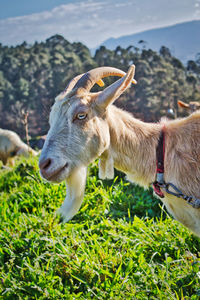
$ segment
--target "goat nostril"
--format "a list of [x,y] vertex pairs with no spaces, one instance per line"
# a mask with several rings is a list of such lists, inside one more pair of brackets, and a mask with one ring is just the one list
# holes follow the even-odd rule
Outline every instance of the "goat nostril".
[[40,168],[44,170],[47,169],[48,169],[48,168],[51,164],[51,159],[49,158],[47,159],[43,162],[40,164]]
[[45,166],[42,168],[47,169],[51,164],[51,159],[47,159]]

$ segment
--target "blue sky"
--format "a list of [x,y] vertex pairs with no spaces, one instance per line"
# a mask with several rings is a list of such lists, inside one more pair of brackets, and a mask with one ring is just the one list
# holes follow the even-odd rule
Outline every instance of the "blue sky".
[[67,1],[65,0],[39,0],[41,1],[35,0],[31,0],[33,1],[27,0],[0,0],[0,19],[3,19],[11,17],[21,16],[36,13],[47,10],[51,10],[53,8],[62,4],[76,2],[76,0]]
[[71,42],[79,41],[91,48],[95,47],[108,38],[131,34],[154,28],[167,26],[182,22],[200,19],[200,0],[64,0],[35,0],[31,1],[27,0],[0,0],[0,42],[4,45],[14,45],[19,44],[25,41],[32,44],[36,41],[43,41],[55,34],[61,34]]

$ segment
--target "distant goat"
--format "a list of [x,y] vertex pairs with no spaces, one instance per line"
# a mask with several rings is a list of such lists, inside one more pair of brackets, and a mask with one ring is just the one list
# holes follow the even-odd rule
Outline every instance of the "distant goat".
[[18,134],[12,131],[3,129],[0,128],[0,159],[3,163],[5,166],[8,162],[12,167],[14,164],[14,157],[16,156],[23,155],[27,156],[31,154],[35,156],[37,155],[37,152],[32,149],[21,140]]
[[190,112],[194,112],[199,109],[200,109],[200,103],[196,101],[192,101],[188,103],[186,103],[182,101],[179,100],[178,102],[178,106],[186,109],[190,110]]
[[[172,215],[195,233],[200,236],[200,215],[199,202],[200,190],[200,112],[192,114],[189,118],[162,121],[161,123],[145,123],[134,118],[131,114],[120,109],[111,104],[130,86],[134,76],[135,67],[131,66],[126,75],[123,71],[109,67],[96,68],[72,80],[64,91],[57,97],[50,114],[50,128],[39,161],[41,175],[49,181],[56,182],[66,180],[67,196],[59,211],[64,222],[70,220],[80,208],[84,194],[87,166],[99,156],[99,177],[104,178],[114,178],[114,167],[127,174],[128,179],[141,185],[146,188],[153,182],[158,184],[157,191],[159,191],[163,202]],[[89,92],[94,84],[106,76],[123,76],[101,92],[93,93]],[[162,132],[165,136],[164,174],[158,174],[157,150]],[[177,197],[172,194],[180,190],[184,195]],[[171,183],[171,185],[162,185],[162,181]],[[165,176],[160,180],[159,175]]]

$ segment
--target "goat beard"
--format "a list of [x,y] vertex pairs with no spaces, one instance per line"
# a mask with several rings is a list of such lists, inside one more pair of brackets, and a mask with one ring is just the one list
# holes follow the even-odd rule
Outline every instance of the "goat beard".
[[66,179],[66,190],[67,194],[65,199],[62,205],[58,211],[63,223],[67,222],[73,218],[73,217],[78,211],[82,203],[84,196],[85,188],[87,173],[87,167],[83,166],[82,166],[72,171],[74,172]]

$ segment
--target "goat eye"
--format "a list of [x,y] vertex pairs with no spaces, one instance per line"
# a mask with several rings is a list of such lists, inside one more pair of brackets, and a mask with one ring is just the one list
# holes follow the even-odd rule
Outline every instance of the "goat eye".
[[78,113],[76,116],[77,119],[82,120],[86,118],[87,114],[85,113]]

